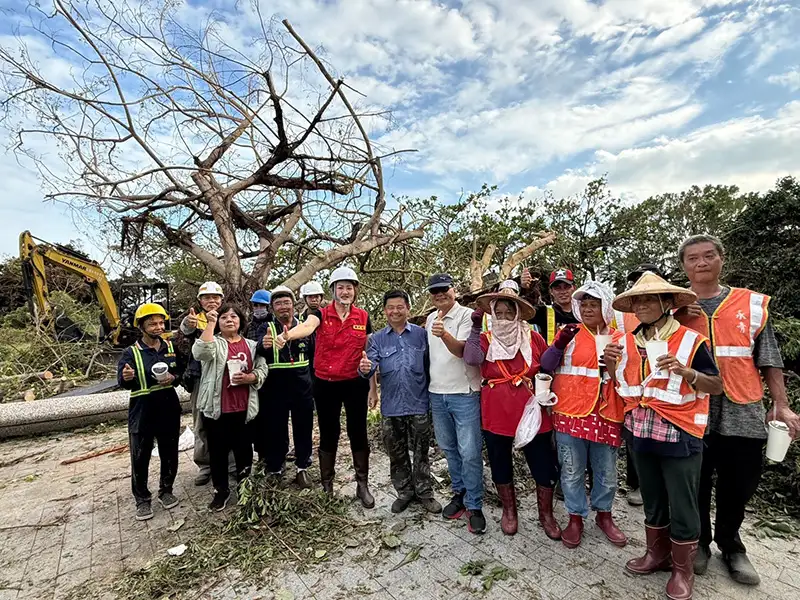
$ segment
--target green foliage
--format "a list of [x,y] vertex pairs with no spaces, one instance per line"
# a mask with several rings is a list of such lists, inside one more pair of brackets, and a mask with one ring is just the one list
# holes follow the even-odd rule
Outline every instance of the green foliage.
[[[325,495],[321,490],[299,490],[281,487],[269,480],[263,471],[258,469],[240,485],[237,510],[227,523],[209,519],[192,535],[185,553],[179,557],[160,557],[141,569],[124,575],[114,582],[113,589],[120,597],[132,600],[159,600],[163,598],[196,598],[198,587],[213,582],[224,576],[226,569],[234,569],[251,581],[262,577],[266,569],[285,563],[295,563],[300,569],[328,560],[330,555],[351,544],[353,539],[365,540],[375,527],[375,522],[359,522],[348,516],[349,502],[343,498]],[[91,590],[99,595],[103,590]]]
[[800,279],[797,275],[800,258],[800,182],[791,176],[777,182],[776,188],[760,196],[752,196],[745,210],[732,222],[728,233],[722,237],[727,249],[727,274],[731,284],[756,289],[773,297],[773,311],[783,315],[800,318]]
[[796,363],[800,362],[800,319],[790,317],[788,318],[773,318],[773,323],[784,360],[788,363]]
[[755,194],[740,194],[736,186],[714,186],[708,185],[701,189],[698,185],[678,194],[665,194],[651,197],[638,204],[622,207],[613,216],[614,243],[610,247],[608,270],[618,289],[624,286],[626,273],[644,262],[652,262],[662,268],[669,279],[676,283],[685,283],[685,276],[677,258],[678,247],[685,238],[694,234],[707,234],[723,237],[730,231],[734,220],[756,196]]

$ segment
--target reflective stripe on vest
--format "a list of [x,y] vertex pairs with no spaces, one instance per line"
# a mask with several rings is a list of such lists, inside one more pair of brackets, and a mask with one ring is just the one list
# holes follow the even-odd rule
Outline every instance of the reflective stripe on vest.
[[735,403],[744,404],[759,402],[764,396],[763,384],[760,373],[753,360],[753,352],[756,339],[766,325],[769,315],[769,297],[743,288],[731,288],[729,294],[720,304],[710,319],[704,312],[701,316],[691,318],[680,314],[678,319],[683,325],[710,337],[712,351],[722,378],[726,396]]
[[632,333],[638,327],[640,323],[633,313],[625,313],[618,311],[614,311],[615,317],[613,327],[618,331],[625,333]]
[[[136,371],[139,381],[140,389],[131,392],[130,397],[132,398],[146,395],[152,392],[167,389],[172,389],[172,384],[158,384],[148,388],[142,355],[137,343],[131,347],[136,367]],[[171,341],[166,341],[168,354],[174,353],[173,347]]]
[[588,416],[599,402],[598,413],[603,418],[619,424],[623,421],[623,401],[611,385],[601,386],[610,378],[605,372],[601,382],[601,372],[599,368],[595,337],[585,326],[581,325],[577,334],[565,349],[561,365],[555,371],[552,389],[559,399],[553,409],[555,413],[572,417],[582,418]]
[[306,357],[303,352],[299,352],[298,360],[287,362],[281,362],[280,357],[280,350],[275,343],[274,343],[277,337],[277,330],[273,321],[269,321],[269,332],[273,340],[273,363],[268,366],[272,369],[283,369],[307,367],[309,365],[309,361]]
[[617,383],[617,393],[624,398],[636,398],[638,403],[638,399],[642,396],[643,387],[640,385],[633,385],[628,382],[633,380],[627,374],[629,370],[634,369],[638,373],[640,366],[640,361],[629,364],[629,356],[639,355],[632,337],[623,334],[623,331],[612,335],[612,342],[623,346],[623,353],[621,358],[618,362],[615,371],[615,375]]
[[[641,384],[643,388],[641,397],[631,396],[626,397],[626,413],[639,405],[651,408],[664,419],[695,437],[702,438],[708,421],[709,395],[695,391],[683,378],[673,373],[663,378],[650,373],[642,382],[642,368],[647,364],[638,352],[633,335],[625,334],[625,340],[621,342],[624,348],[624,357],[627,361],[624,367],[615,371],[617,379],[617,392],[621,395]],[[668,341],[669,353],[674,355],[682,364],[690,365],[698,348],[706,339],[697,332],[682,326]]]
[[553,344],[555,338],[556,332],[556,328],[555,311],[552,306],[546,306],[546,313],[547,317],[546,326],[547,332],[546,330],[547,342],[548,346]]

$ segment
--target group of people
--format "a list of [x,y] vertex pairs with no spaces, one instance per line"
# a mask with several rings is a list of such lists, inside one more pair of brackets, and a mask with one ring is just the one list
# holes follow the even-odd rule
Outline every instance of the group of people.
[[[536,485],[538,520],[546,536],[571,548],[579,546],[591,507],[598,527],[612,545],[623,547],[628,540],[613,520],[612,508],[617,489],[617,454],[624,441],[627,452],[629,494],[643,502],[647,548],[643,557],[627,561],[626,570],[641,575],[671,569],[666,591],[673,600],[691,599],[695,574],[705,574],[715,541],[734,581],[753,586],[760,581],[739,535],[746,505],[760,481],[767,419],[785,422],[793,438],[800,434],[800,418],[789,409],[767,295],[720,283],[724,252],[718,239],[703,235],[688,238],[677,252],[691,286],[687,289],[669,284],[654,265],[644,265],[629,275],[629,288],[615,297],[610,288],[593,280],[576,289],[572,273],[564,268],[550,275],[551,306],[539,305],[535,282],[528,271],[476,299],[475,310],[459,304],[451,275],[431,275],[427,288],[433,308],[423,327],[409,323],[411,304],[406,290],[391,290],[382,297],[387,325],[374,333],[368,313],[355,305],[359,289],[358,274],[346,267],[335,268],[328,283],[332,301],[326,305],[322,286],[312,281],[300,290],[306,309],[298,315],[292,289],[259,290],[252,296],[250,323],[240,308],[224,303],[223,288],[211,281],[199,288],[197,308],[190,309],[175,340],[164,340],[166,314],[158,304],[142,305],[135,316],[142,338],[120,358],[119,385],[131,390],[129,421],[133,492],[138,520],[153,517],[146,472],[155,439],[162,462],[158,500],[167,509],[179,504],[171,489],[176,475],[180,406],[174,386],[181,384],[192,393],[198,486],[213,482],[212,510],[224,510],[230,494],[229,473],[239,482],[250,473],[254,449],[268,474],[282,478],[289,448],[289,418],[292,422],[296,485],[309,488],[314,409],[320,433],[318,456],[322,489],[332,494],[343,407],[359,499],[366,509],[376,503],[369,489],[368,408],[377,405],[379,379],[383,442],[390,461],[390,477],[397,494],[390,510],[401,513],[413,502],[450,520],[465,517],[469,531],[480,535],[488,528],[483,510],[483,449],[485,444],[492,479],[503,507],[500,528],[514,536],[519,526],[512,454],[522,415],[535,413],[535,435],[521,449]],[[429,457],[432,436],[446,457],[453,495],[443,509],[433,495]],[[562,529],[552,511],[561,488],[569,522]],[[716,518],[713,529],[710,514],[712,489],[716,486]],[[763,402],[765,382],[773,401],[768,415]],[[544,393],[536,393],[536,379],[551,387]]]

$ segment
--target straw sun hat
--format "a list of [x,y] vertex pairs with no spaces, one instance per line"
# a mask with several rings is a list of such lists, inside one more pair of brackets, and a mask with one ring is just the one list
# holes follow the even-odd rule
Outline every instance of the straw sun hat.
[[491,315],[491,302],[495,300],[504,300],[513,302],[516,304],[519,317],[521,320],[526,321],[532,318],[536,312],[534,307],[524,299],[522,299],[512,288],[508,287],[499,290],[498,292],[485,294],[477,298],[476,305],[485,312]]
[[672,295],[674,304],[673,308],[677,309],[694,303],[697,299],[696,294],[690,290],[673,285],[654,273],[649,271],[644,273],[630,289],[620,294],[614,299],[613,304],[614,309],[622,312],[633,313],[632,300],[635,296],[668,294]]

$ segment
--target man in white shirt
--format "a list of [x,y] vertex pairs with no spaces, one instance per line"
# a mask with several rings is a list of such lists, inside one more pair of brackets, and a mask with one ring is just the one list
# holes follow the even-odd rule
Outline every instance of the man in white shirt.
[[477,368],[466,365],[462,359],[465,344],[470,334],[472,310],[456,303],[452,277],[447,274],[437,274],[430,277],[427,287],[436,310],[428,317],[426,325],[430,350],[430,378],[429,391],[435,435],[439,446],[446,455],[454,496],[442,513],[445,518],[458,520],[466,511],[469,531],[478,534],[486,532],[486,521],[482,511],[483,487],[483,471],[480,402],[480,373]]

